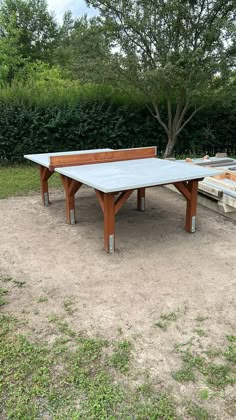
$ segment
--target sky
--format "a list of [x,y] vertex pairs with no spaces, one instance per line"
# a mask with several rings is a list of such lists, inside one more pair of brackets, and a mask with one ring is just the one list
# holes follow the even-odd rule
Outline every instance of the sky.
[[59,22],[62,22],[63,15],[65,11],[70,10],[71,10],[74,17],[79,16],[80,16],[86,13],[89,16],[93,16],[97,13],[94,9],[90,8],[87,7],[85,1],[83,0],[48,0],[48,7],[50,11],[53,11],[56,17]]

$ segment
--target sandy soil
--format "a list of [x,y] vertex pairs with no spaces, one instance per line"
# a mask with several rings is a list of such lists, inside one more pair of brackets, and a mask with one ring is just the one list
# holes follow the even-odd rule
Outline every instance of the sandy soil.
[[[171,372],[181,367],[181,357],[173,351],[175,344],[187,342],[193,336],[198,346],[200,339],[202,348],[226,346],[226,334],[236,334],[236,224],[199,205],[196,234],[189,234],[184,231],[185,201],[178,194],[161,187],[147,190],[146,211],[142,213],[136,210],[136,195],[131,197],[116,217],[116,253],[112,256],[103,251],[103,216],[93,190],[82,188],[76,200],[78,223],[74,226],[67,225],[65,219],[65,203],[62,191],[53,191],[50,196],[52,203],[49,208],[42,207],[39,195],[0,200],[0,270],[2,275],[6,275],[25,283],[21,289],[12,283],[9,303],[4,310],[29,321],[33,328],[50,340],[50,329],[48,318],[51,314],[65,317],[76,330],[86,330],[90,335],[99,334],[114,339],[122,328],[123,336],[134,339],[134,364],[149,376],[158,387],[169,387],[174,391],[176,398],[197,398],[196,384],[180,384],[172,379]],[[211,407],[216,418],[233,418],[224,406],[233,398],[233,390],[231,386],[226,392],[226,399]],[[155,326],[162,314],[177,313],[177,320],[169,324],[167,332]],[[208,335],[201,339],[193,332],[197,328],[203,328]],[[65,310],[64,304],[67,299],[76,311],[70,314]],[[48,301],[38,303],[40,296],[46,296]],[[207,318],[202,322],[196,320],[198,316]]]

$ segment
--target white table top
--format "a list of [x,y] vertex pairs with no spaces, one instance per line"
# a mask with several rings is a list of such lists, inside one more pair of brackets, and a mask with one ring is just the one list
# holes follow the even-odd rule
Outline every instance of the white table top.
[[180,164],[176,162],[154,158],[131,160],[125,161],[106,163],[79,166],[75,166],[60,168],[56,168],[55,171],[66,176],[106,193],[113,192],[122,191],[165,184],[197,179],[217,175],[222,173],[221,171],[197,166],[186,163]]
[[28,159],[32,161],[48,168],[49,168],[49,160],[50,156],[74,155],[81,154],[99,152],[103,152],[110,151],[113,149],[106,148],[104,149],[98,149],[78,151],[58,152],[52,153],[34,154],[24,155],[24,158]]

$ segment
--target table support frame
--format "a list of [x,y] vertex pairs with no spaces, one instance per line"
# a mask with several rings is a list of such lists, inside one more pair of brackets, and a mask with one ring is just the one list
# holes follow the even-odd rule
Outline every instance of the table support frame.
[[48,181],[51,176],[53,173],[48,168],[41,165],[39,165],[40,176],[40,180],[42,199],[42,204],[45,206],[49,206],[50,203],[49,198],[48,185]]
[[177,189],[185,198],[187,202],[186,213],[186,215],[185,230],[190,233],[194,233],[196,229],[196,221],[197,205],[198,183],[201,179],[197,180],[195,180],[175,183],[173,184]]
[[[115,216],[130,196],[134,190],[133,189],[129,190],[111,193],[105,193],[99,190],[94,189],[104,216],[104,247],[105,251],[111,254],[115,252]],[[198,182],[202,179],[172,183],[182,195],[183,195],[187,202],[186,209],[186,215],[185,228],[187,232],[194,233],[196,225],[197,197]],[[75,193],[79,190],[82,185],[82,183],[61,174],[61,177],[64,188],[66,200],[66,212],[67,222],[70,224],[76,224],[75,207]],[[48,168],[40,167],[40,175],[43,204],[47,206],[48,185],[47,181],[53,173]],[[145,188],[139,188],[137,191],[137,209],[141,211],[145,211]]]

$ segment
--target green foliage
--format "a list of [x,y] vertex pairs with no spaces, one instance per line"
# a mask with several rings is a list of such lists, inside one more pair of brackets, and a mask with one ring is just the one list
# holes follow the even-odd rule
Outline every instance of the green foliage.
[[21,56],[30,60],[31,61],[38,60],[43,60],[50,61],[50,55],[55,44],[57,33],[57,25],[53,16],[47,11],[47,4],[45,0],[2,0],[0,7],[0,22],[6,38],[11,39]]
[[[58,336],[52,345],[33,342],[26,336],[19,333],[20,323],[8,316],[0,316],[0,414],[0,418],[29,419],[35,419],[43,417],[59,419],[76,419],[83,418],[104,420],[110,418],[144,418],[170,420],[176,419],[175,405],[171,397],[164,393],[157,395],[150,387],[147,395],[145,383],[137,389],[118,382],[109,368],[106,351],[111,342],[98,338],[94,339],[74,334],[73,338],[62,335]],[[70,348],[69,341],[73,339]]]
[[[39,176],[39,172],[37,167],[28,166],[24,165],[25,166],[4,167],[6,166],[0,167],[0,199],[6,198],[17,195],[24,195],[32,191],[39,191],[40,187]],[[61,181],[58,175],[55,174],[50,178],[49,183],[50,185],[56,187],[61,186]],[[24,283],[16,280],[13,280],[17,287],[22,287]]]
[[6,299],[5,301],[4,296],[8,294],[8,290],[0,287],[0,307],[5,305],[6,303]]
[[84,83],[92,82],[102,84],[109,81],[111,77],[111,70],[109,64],[112,58],[112,55],[109,48],[109,42],[105,34],[103,26],[99,25],[99,20],[95,17],[88,19],[86,15],[79,18],[73,19],[71,12],[67,12],[64,16],[62,27],[60,29],[60,43],[55,52],[55,61],[60,64],[63,69],[67,71],[67,75]]
[[230,335],[232,336],[227,336],[227,338],[230,344],[229,345],[225,353],[224,352],[224,357],[229,361],[232,363],[236,364],[236,336]]
[[[12,87],[7,87],[0,90],[0,161],[8,163],[24,161],[23,154],[83,149],[102,148],[124,148],[157,145],[158,156],[161,156],[165,149],[165,136],[160,127],[143,104],[139,104],[135,98],[131,99],[117,90],[104,86],[85,85],[81,86],[76,82],[66,82],[57,77],[57,70],[50,69],[51,81],[42,75],[48,73],[43,64],[38,82],[33,82],[23,86],[19,83],[14,83]],[[201,111],[195,119],[186,126],[180,135],[179,142],[176,147],[176,155],[183,155],[198,156],[227,150],[229,154],[235,154],[236,144],[235,133],[236,125],[235,102],[226,106],[219,105]],[[0,189],[6,188],[1,184]]]
[[11,83],[15,79],[26,79],[30,64],[35,63],[36,66],[38,61],[44,61],[48,63],[52,63],[52,59],[53,53],[57,44],[57,40],[58,28],[53,16],[48,12],[45,0],[2,0],[0,5],[0,84]]
[[[183,365],[181,369],[173,373],[172,375],[174,379],[180,382],[189,381],[195,381],[196,374],[201,374],[204,378],[207,384],[210,388],[218,390],[225,389],[228,385],[232,385],[232,386],[236,384],[236,372],[234,364],[235,362],[235,345],[234,347],[230,345],[225,353],[221,352],[214,355],[216,356],[211,355],[211,359],[204,357],[199,351],[198,355],[195,354],[196,352],[190,350],[190,348],[186,350],[182,350],[178,349],[177,351],[180,351],[183,363]],[[211,360],[214,357],[218,357],[222,355],[223,355],[228,363],[215,363]]]
[[[165,157],[172,152],[179,134],[200,108],[200,105],[205,105],[208,99],[214,97],[215,91],[224,85],[234,65],[235,55],[235,0],[218,0],[207,2],[203,0],[189,1],[169,0],[158,0],[154,2],[126,0],[87,0],[88,4],[98,8],[100,12],[102,22],[113,47],[116,47],[115,60],[112,61],[112,65],[121,84],[131,91],[135,90],[144,98],[149,107],[151,113],[163,128],[168,138]],[[159,108],[164,99],[166,104],[166,113],[162,116]]]
[[[62,88],[48,89],[46,97],[46,88],[23,90],[16,86],[13,90],[7,89],[2,93],[6,96],[0,103],[0,156],[2,160],[11,162],[22,160],[23,154],[56,151],[110,147],[112,148],[133,147],[156,144],[156,130],[154,130],[154,122],[150,120],[148,113],[142,110],[124,105],[112,104],[110,99],[98,99],[100,94],[99,90],[86,89],[92,99],[90,99],[85,89],[74,92],[71,86],[72,98],[68,94],[68,89]],[[33,100],[38,101],[43,100],[36,107]],[[78,104],[78,95],[81,99]],[[86,100],[82,97],[86,94]],[[33,97],[29,96],[32,91]],[[43,104],[44,100],[48,103]],[[142,124],[139,123],[142,118]]]
[[119,370],[120,372],[124,373],[128,372],[129,368],[129,363],[131,356],[131,347],[132,347],[130,342],[126,340],[119,342],[118,344],[115,348],[110,358],[110,365],[115,368]]
[[207,413],[206,409],[196,404],[192,403],[190,403],[187,410],[188,414],[196,420],[208,420],[209,418],[208,411]]
[[160,319],[159,321],[155,322],[155,326],[156,326],[166,331],[169,325],[177,320],[180,315],[179,310],[176,310],[176,311],[164,314],[161,314]]

